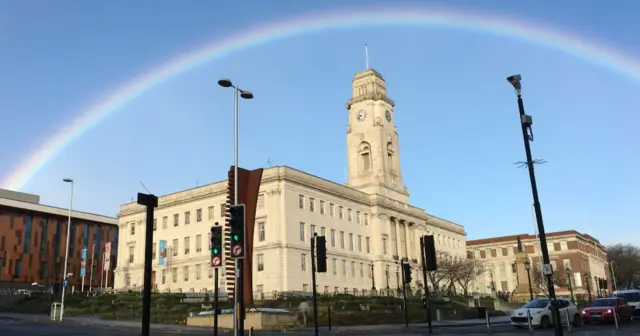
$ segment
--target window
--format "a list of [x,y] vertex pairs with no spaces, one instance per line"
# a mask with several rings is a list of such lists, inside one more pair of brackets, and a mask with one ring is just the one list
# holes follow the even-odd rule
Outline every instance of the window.
[[226,205],[225,203],[221,203],[220,206],[220,217],[225,217],[226,213]]
[[386,255],[388,253],[387,248],[387,236],[385,235],[383,235],[382,240],[383,254]]
[[348,218],[347,218],[350,223],[352,220],[352,209],[348,209],[347,214],[348,214]]
[[171,273],[172,271],[172,282],[175,283],[177,282],[177,268],[172,268]]
[[197,222],[201,222],[202,220],[202,210],[201,208],[196,210],[196,220]]
[[362,263],[360,263],[360,270],[359,268],[360,273],[360,277],[363,278],[364,278],[364,264]]
[[184,240],[184,254],[187,255],[190,253],[190,237],[185,237]]
[[349,233],[349,250],[352,251],[353,251],[354,247],[354,239],[353,239],[354,237],[352,233]]
[[130,233],[131,235],[135,235],[135,222],[134,222],[130,224]]
[[177,227],[179,224],[179,214],[174,214],[174,227]]
[[338,216],[339,214],[339,219],[343,219],[344,216],[343,211],[343,207],[341,206],[339,206],[339,211]]
[[257,254],[257,271],[260,272],[264,270],[264,255],[262,254]]
[[167,229],[168,223],[168,217],[166,216],[164,216],[162,220],[162,227],[163,229]]
[[358,235],[357,239],[358,252],[362,252],[362,236],[360,235]]
[[364,225],[368,225],[369,220],[368,219],[368,214],[366,213],[364,213]]
[[568,250],[568,245],[567,241],[561,241],[560,246],[560,250],[564,251]]
[[196,272],[196,280],[200,280],[201,278],[201,266],[200,264],[196,264],[195,266]]
[[511,267],[512,273],[517,273],[517,264],[513,263],[512,265],[511,263]]
[[214,217],[214,206],[209,206],[208,209],[208,219],[213,219]]
[[326,229],[325,227],[321,227],[320,231],[320,235],[322,236],[326,236]]
[[136,246],[129,246],[129,262],[130,264],[134,263],[135,247]]
[[156,243],[153,243],[152,246],[152,260],[155,260],[156,256]]
[[365,237],[365,241],[366,253],[370,253],[370,239],[369,237]]
[[341,261],[342,265],[342,276],[346,276],[347,272],[346,260],[343,260]]
[[332,259],[332,271],[333,275],[337,275],[337,259]]
[[320,214],[324,215],[325,213],[325,203],[324,201],[320,201],[320,208],[319,210]]
[[190,211],[186,211],[185,214],[185,225],[191,224],[190,223]]
[[304,222],[300,222],[300,233],[299,231],[300,240],[304,242],[305,240],[305,224]]
[[309,285],[307,284],[303,284],[303,289],[302,287],[303,292],[309,292]]
[[200,234],[198,235],[196,235],[196,252],[198,253],[202,251],[202,235]]
[[183,268],[184,276],[184,280],[185,282],[189,280],[189,266],[184,266]]
[[157,218],[154,218],[153,221],[153,231],[156,231],[157,229]]
[[355,263],[353,260],[351,263],[350,271],[351,277],[355,277]]
[[335,216],[334,204],[330,203],[329,208],[330,212],[330,216],[332,217],[336,217]]
[[309,210],[312,212],[316,211],[315,210],[315,199],[313,198],[309,198]]
[[331,247],[335,247],[336,246],[335,241],[335,231],[336,230],[332,229],[330,231],[330,241]]
[[266,238],[265,226],[265,222],[259,222],[258,225],[258,238],[259,242],[264,242]]
[[310,226],[310,237],[313,237],[316,232],[316,226],[312,224]]
[[303,195],[299,195],[299,207],[300,209],[304,209],[304,203],[305,199]]
[[302,271],[306,271],[306,254],[302,253],[304,254],[301,254],[301,269]]
[[179,255],[178,254],[178,250],[179,248],[178,243],[179,245],[178,240],[179,239],[173,239],[173,251],[172,255],[175,256]]
[[166,269],[162,268],[164,269],[161,269],[161,284],[165,284],[166,282]]
[[361,218],[360,215],[361,217],[360,211],[356,211],[356,223],[360,224],[359,223],[361,222]]
[[342,231],[340,231],[340,246],[343,250],[345,247],[344,232]]
[[257,204],[257,208],[264,208],[264,194],[260,194],[258,195]]

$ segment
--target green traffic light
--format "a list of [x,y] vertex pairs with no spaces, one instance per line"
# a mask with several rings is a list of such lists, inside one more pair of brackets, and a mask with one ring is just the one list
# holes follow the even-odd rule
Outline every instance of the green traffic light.
[[239,236],[238,235],[234,235],[233,238],[236,242],[237,241],[239,240]]
[[218,249],[216,248],[213,249],[213,254],[217,254],[216,255],[218,254]]

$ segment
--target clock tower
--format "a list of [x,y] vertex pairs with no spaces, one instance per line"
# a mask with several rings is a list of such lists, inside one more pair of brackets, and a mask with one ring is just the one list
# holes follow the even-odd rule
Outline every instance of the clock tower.
[[351,187],[372,194],[379,194],[409,204],[409,194],[403,182],[400,164],[399,149],[399,140],[394,118],[394,101],[387,96],[386,84],[381,74],[373,69],[368,69],[355,75],[352,84],[352,98],[347,102],[346,106],[349,112],[349,123],[347,127],[348,179],[347,184]]

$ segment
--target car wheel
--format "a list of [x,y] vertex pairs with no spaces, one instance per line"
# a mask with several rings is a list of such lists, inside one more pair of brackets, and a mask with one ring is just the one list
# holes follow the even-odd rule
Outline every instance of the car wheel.
[[582,319],[580,315],[581,314],[575,314],[573,320],[572,325],[575,327],[579,327],[582,323]]
[[543,316],[541,319],[540,326],[541,328],[546,329],[550,327],[551,326],[551,322],[548,316]]

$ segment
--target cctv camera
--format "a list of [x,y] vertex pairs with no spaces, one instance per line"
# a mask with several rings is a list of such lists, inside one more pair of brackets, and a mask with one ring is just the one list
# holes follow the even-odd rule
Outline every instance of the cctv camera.
[[518,82],[522,79],[520,74],[516,74],[518,75],[514,75],[507,77],[507,81],[513,84],[514,82]]

